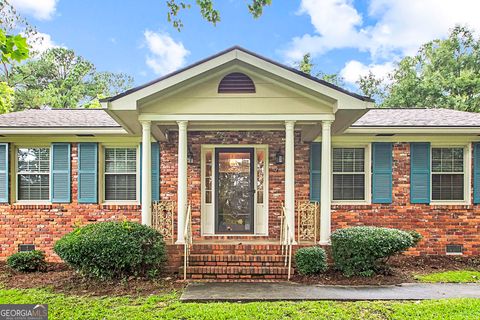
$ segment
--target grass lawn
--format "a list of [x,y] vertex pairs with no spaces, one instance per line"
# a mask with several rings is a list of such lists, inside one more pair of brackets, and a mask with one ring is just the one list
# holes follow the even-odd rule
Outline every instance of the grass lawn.
[[480,272],[478,271],[458,270],[460,271],[451,271],[432,273],[424,275],[419,275],[415,276],[415,279],[421,282],[432,283],[444,282],[455,283],[480,282]]
[[82,297],[59,294],[43,289],[0,289],[0,304],[17,303],[48,303],[50,319],[221,319],[358,319],[480,319],[480,299],[458,299],[415,302],[282,302],[234,303],[182,303],[178,301],[179,294],[175,292],[165,295],[134,298],[126,297]]

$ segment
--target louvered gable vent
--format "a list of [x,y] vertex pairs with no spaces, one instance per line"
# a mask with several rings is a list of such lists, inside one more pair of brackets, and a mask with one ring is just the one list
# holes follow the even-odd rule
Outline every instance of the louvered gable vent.
[[242,73],[230,73],[223,78],[220,82],[218,88],[218,93],[255,93],[255,87],[254,83],[251,78],[246,75]]

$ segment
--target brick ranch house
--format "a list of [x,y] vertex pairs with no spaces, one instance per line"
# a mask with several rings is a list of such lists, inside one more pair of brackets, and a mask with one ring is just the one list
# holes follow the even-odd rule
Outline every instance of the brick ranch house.
[[371,100],[285,66],[238,47],[234,47],[176,72],[103,101],[103,108],[96,110],[30,110],[0,115],[0,258],[4,260],[12,253],[33,248],[44,250],[51,261],[59,261],[52,249],[55,241],[78,225],[109,220],[130,220],[153,226],[163,233],[169,247],[169,266],[176,270],[183,265],[184,242],[189,243],[187,274],[194,278],[284,278],[286,273],[281,242],[292,241],[294,250],[300,246],[316,244],[328,245],[331,232],[338,228],[361,225],[384,226],[418,231],[424,237],[419,246],[407,252],[414,255],[480,254],[480,143],[480,114],[442,109],[374,109]]

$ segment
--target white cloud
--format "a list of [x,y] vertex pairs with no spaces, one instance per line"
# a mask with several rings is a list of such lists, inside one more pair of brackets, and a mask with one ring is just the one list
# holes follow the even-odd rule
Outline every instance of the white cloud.
[[31,15],[35,18],[39,20],[48,20],[52,18],[56,10],[56,7],[58,0],[9,0],[10,4],[14,6],[14,8],[20,12]]
[[37,53],[40,54],[49,49],[56,47],[64,47],[55,43],[52,38],[51,35],[45,33],[37,32],[35,36],[35,37],[27,39],[28,43],[31,47],[32,51]]
[[[388,60],[394,57],[415,53],[421,44],[433,39],[446,36],[450,28],[457,24],[467,25],[480,32],[480,20],[477,13],[480,12],[480,1],[468,0],[370,0],[367,15],[369,19],[365,19],[355,7],[352,0],[302,0],[300,5],[299,14],[309,15],[314,29],[314,33],[293,38],[288,48],[284,53],[288,60],[297,60],[305,53],[309,52],[314,56],[323,54],[334,49],[353,48],[363,51],[368,51],[373,61],[380,60]],[[365,22],[374,20],[373,24]]]
[[161,75],[174,71],[185,65],[186,59],[190,52],[185,48],[182,42],[175,42],[175,40],[166,33],[158,33],[148,30],[144,32],[145,41],[150,53],[146,58],[146,63],[156,74]]
[[361,76],[369,75],[367,74],[371,71],[376,77],[385,78],[391,72],[392,72],[395,66],[393,62],[388,62],[381,64],[372,64],[366,65],[359,61],[355,60],[350,60],[352,61],[347,62],[343,68],[340,72],[341,77],[349,84],[355,85]]

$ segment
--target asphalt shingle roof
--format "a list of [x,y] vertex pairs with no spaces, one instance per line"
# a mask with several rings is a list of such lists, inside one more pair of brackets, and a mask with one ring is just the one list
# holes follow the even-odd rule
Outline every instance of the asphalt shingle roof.
[[44,127],[47,128],[76,128],[89,127],[93,128],[106,127],[122,127],[102,109],[58,109],[44,110],[32,109],[18,112],[9,113],[0,115],[0,127],[5,127],[9,128],[18,127],[29,128],[27,127],[38,128]]
[[406,108],[404,109],[371,109],[363,116],[354,123],[351,127],[480,127],[480,113],[467,112],[448,109],[432,108],[424,109]]

